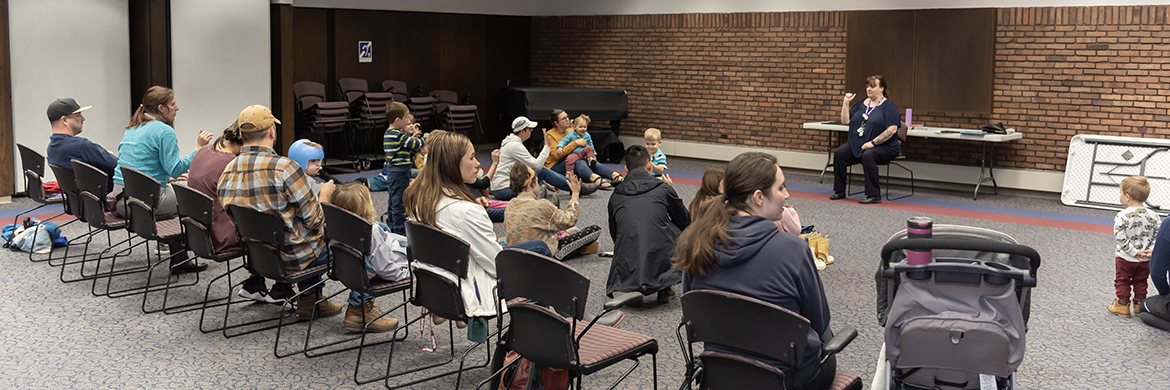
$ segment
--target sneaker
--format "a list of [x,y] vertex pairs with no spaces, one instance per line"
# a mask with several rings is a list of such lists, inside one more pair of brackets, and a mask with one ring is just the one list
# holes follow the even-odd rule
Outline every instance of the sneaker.
[[846,197],[846,194],[843,192],[836,192],[829,196],[830,201],[831,200],[837,200],[842,199]]
[[671,287],[667,287],[667,288],[658,292],[657,297],[657,303],[664,304],[668,303],[678,295]]
[[599,189],[599,185],[592,183],[582,182],[581,185],[580,196],[585,196],[591,194],[595,192]]
[[594,225],[590,226],[570,235],[559,241],[558,249],[554,256],[557,259],[563,259],[580,249],[593,243],[600,237],[601,231],[600,227]]
[[[395,329],[398,325],[398,319],[387,317],[377,318],[383,314],[379,308],[375,305],[373,299],[360,306],[356,306],[348,305],[343,322],[343,329],[354,332],[362,332],[363,330],[376,333],[387,332]],[[368,325],[362,320],[373,320]]]
[[1139,310],[1141,309],[1141,305],[1143,300],[1136,299],[1132,299],[1132,311],[1135,316],[1139,314]]
[[1109,306],[1108,311],[1112,314],[1127,318],[1130,317],[1129,305],[1128,302],[1123,304],[1119,298],[1115,298],[1114,302]]
[[272,304],[279,303],[283,301],[275,299],[268,295],[267,289],[260,289],[255,291],[251,291],[246,287],[240,289],[237,293],[238,296],[255,301]]
[[296,305],[297,300],[287,300],[295,295],[295,293],[289,283],[276,282],[268,293],[268,297],[273,299],[275,304],[279,304],[283,305],[284,309],[290,311],[295,311],[297,307]]
[[[312,293],[306,293],[300,296],[297,300],[297,308],[295,314],[298,320],[303,321],[313,319],[313,313],[314,303],[322,297],[320,291]],[[342,305],[336,304],[327,299],[316,305],[317,311],[317,318],[323,318],[335,316],[340,314],[342,309]]]

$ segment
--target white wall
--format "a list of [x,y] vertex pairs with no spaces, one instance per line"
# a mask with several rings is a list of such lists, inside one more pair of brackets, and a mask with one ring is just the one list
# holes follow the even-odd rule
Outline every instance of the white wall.
[[701,13],[839,10],[892,9],[1031,7],[1170,4],[1166,1],[1100,0],[964,0],[943,1],[935,0],[808,0],[798,1],[764,0],[575,0],[568,1],[530,0],[417,0],[405,1],[369,0],[272,0],[273,3],[292,4],[299,7],[342,8],[381,10],[443,12],[452,13],[536,16]]
[[200,128],[218,135],[235,120],[242,109],[255,103],[271,107],[271,73],[270,2],[266,0],[171,0],[171,33],[172,79],[179,111],[175,123],[180,149],[184,154],[195,148],[197,135]]
[[[111,150],[116,150],[129,116],[129,88],[130,80],[129,61],[128,2],[124,0],[11,0],[9,4],[14,140],[44,153],[51,131],[45,112],[49,103],[60,97],[73,97],[81,104],[94,106],[83,114],[86,118],[82,135]],[[23,191],[24,182],[15,145],[8,145],[13,149],[16,192]],[[51,171],[46,168],[46,175],[53,181]]]

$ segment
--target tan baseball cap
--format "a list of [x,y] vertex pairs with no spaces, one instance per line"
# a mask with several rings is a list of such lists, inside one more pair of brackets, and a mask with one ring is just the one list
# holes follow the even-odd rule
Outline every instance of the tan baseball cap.
[[265,131],[274,124],[278,124],[282,123],[278,119],[274,117],[270,109],[262,105],[253,105],[247,107],[240,113],[237,121],[240,131],[245,132]]

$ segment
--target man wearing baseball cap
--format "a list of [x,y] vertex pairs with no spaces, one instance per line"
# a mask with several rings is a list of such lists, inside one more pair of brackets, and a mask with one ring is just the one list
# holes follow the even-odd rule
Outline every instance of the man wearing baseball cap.
[[[565,191],[570,191],[566,177],[545,167],[545,163],[551,151],[550,145],[544,144],[538,157],[534,157],[522,143],[530,138],[537,124],[526,117],[521,116],[514,119],[512,126],[512,133],[506,136],[501,143],[500,150],[499,164],[491,180],[491,193],[497,200],[506,201],[511,199],[517,195],[510,188],[510,173],[513,166],[518,163],[525,165],[533,169],[538,180]],[[585,195],[596,191],[597,185],[589,183],[582,183],[581,195]]]
[[[279,216],[285,223],[282,258],[286,271],[295,272],[329,263],[332,257],[324,237],[324,215],[320,203],[329,201],[335,189],[334,182],[320,183],[320,196],[315,195],[309,183],[310,178],[295,160],[279,155],[273,148],[276,141],[276,125],[281,123],[266,106],[253,105],[244,109],[238,117],[237,124],[243,146],[238,156],[225,168],[218,185],[219,200],[223,206],[236,205]],[[314,303],[321,299],[322,285],[314,286],[320,279],[311,279],[297,283],[301,294],[297,301],[296,317],[300,320],[313,320]],[[360,323],[363,310],[377,310],[371,296],[350,291],[350,311],[356,311],[356,317],[347,312],[346,323],[354,316]],[[335,316],[341,313],[341,306],[326,299],[317,305],[318,318]],[[383,318],[369,325],[369,331],[390,331],[398,324],[393,318]],[[379,313],[366,317],[372,319],[378,317]]]
[[52,133],[47,151],[47,162],[65,169],[72,170],[71,160],[76,159],[91,165],[105,172],[110,178],[107,189],[113,188],[112,180],[118,159],[115,155],[99,145],[83,137],[78,136],[83,130],[84,117],[82,113],[93,106],[81,106],[72,98],[62,98],[56,100],[49,105],[47,113],[52,129]]

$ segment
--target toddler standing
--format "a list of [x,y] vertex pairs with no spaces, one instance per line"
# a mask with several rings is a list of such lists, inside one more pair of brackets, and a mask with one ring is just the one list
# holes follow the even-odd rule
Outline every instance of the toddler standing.
[[1144,176],[1129,176],[1120,183],[1120,203],[1126,207],[1115,216],[1114,227],[1116,241],[1115,260],[1115,286],[1116,298],[1108,309],[1110,313],[1124,317],[1130,317],[1130,294],[1132,289],[1132,302],[1135,312],[1146,297],[1150,271],[1147,251],[1153,248],[1159,225],[1159,220],[1156,214],[1143,206],[1150,192],[1150,185]]
[[645,146],[651,157],[651,173],[654,177],[661,178],[667,167],[665,154],[661,151],[660,147],[662,143],[661,130],[654,128],[648,128],[644,133]]

